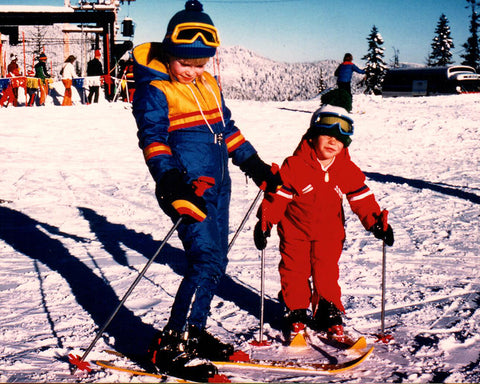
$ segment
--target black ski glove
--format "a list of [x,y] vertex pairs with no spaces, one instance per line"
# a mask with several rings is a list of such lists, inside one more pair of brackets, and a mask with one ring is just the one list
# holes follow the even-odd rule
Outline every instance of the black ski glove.
[[391,246],[394,244],[394,236],[392,227],[388,224],[387,220],[388,210],[383,210],[380,215],[375,215],[376,223],[368,230],[373,233],[376,238],[384,241],[386,245]]
[[261,160],[257,153],[251,156],[240,165],[240,169],[248,176],[252,178],[256,185],[261,189],[266,192],[276,192],[278,186],[282,185],[282,180],[278,171],[278,166],[274,164],[275,165],[270,166]]
[[271,236],[270,228],[269,228],[265,231],[262,230],[262,223],[260,219],[255,226],[254,231],[254,241],[255,245],[258,250],[262,250],[266,248],[267,244],[267,238]]
[[172,169],[165,173],[156,187],[156,196],[160,206],[164,211],[168,215],[175,221],[181,216],[183,216],[183,223],[190,224],[203,221],[207,217],[207,212],[205,200],[200,195],[196,194],[193,186],[185,182],[182,175],[178,169]]

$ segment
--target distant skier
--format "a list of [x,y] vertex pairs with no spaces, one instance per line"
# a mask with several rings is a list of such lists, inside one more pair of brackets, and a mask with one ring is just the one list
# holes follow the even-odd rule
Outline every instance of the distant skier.
[[185,9],[175,14],[169,22],[163,43],[146,43],[135,48],[133,52],[136,89],[133,100],[133,113],[137,121],[139,144],[156,185],[156,196],[160,206],[175,222],[181,215],[184,219],[178,228],[178,234],[183,243],[188,266],[175,298],[168,323],[155,339],[149,351],[151,360],[161,372],[203,382],[216,373],[216,367],[207,361],[195,359],[227,360],[233,352],[233,346],[219,341],[205,329],[212,299],[226,270],[229,226],[229,204],[231,192],[231,181],[228,168],[229,158],[260,186],[268,191],[275,191],[281,180],[278,174],[272,173],[272,167],[262,161],[253,147],[244,137],[231,118],[231,112],[225,105],[221,91],[214,77],[204,70],[220,43],[217,30],[198,0],[188,0]]
[[[365,183],[365,175],[352,161],[347,148],[352,140],[353,122],[347,111],[351,106],[351,98],[347,91],[336,89],[322,96],[322,102],[327,100],[332,104],[324,104],[313,114],[309,128],[294,153],[283,162],[280,172],[284,184],[277,192],[266,195],[259,209],[259,220],[254,231],[255,245],[260,249],[264,248],[272,226],[278,223],[281,259],[279,269],[281,280],[281,295],[286,307],[285,321],[286,337],[290,337],[290,331],[297,332],[309,325],[314,330],[328,332],[339,340],[344,336],[342,316],[344,309],[341,300],[341,289],[338,283],[339,275],[338,263],[345,239],[343,201],[344,196],[367,230],[390,246],[394,243],[393,230],[387,222],[386,211],[381,211],[371,191]],[[307,314],[311,307],[313,316]],[[312,278],[313,287],[309,284]]]
[[353,57],[351,53],[345,53],[343,61],[336,69],[334,74],[337,78],[337,88],[346,90],[350,94],[352,94],[351,89],[351,80],[354,71],[360,74],[365,74],[365,70],[358,68],[353,62]]

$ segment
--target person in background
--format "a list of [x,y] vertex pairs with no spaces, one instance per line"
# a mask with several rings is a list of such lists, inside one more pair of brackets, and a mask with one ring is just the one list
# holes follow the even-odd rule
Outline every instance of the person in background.
[[293,155],[285,160],[280,170],[283,186],[275,193],[267,193],[258,211],[259,220],[254,230],[254,240],[258,249],[265,249],[272,225],[278,224],[281,259],[279,267],[281,283],[281,297],[285,305],[285,335],[287,343],[308,325],[313,330],[326,333],[337,341],[344,341],[343,318],[344,309],[341,299],[341,289],[338,283],[339,275],[339,261],[345,239],[343,200],[345,196],[354,213],[358,216],[365,229],[373,233],[375,237],[384,240],[386,245],[393,246],[394,239],[393,230],[387,222],[387,210],[381,210],[372,192],[365,183],[365,175],[352,161],[347,148],[352,141],[353,123],[348,111],[351,106],[351,96],[344,90],[335,89],[324,95],[321,103],[328,99],[331,104],[323,104],[312,116],[310,125]]
[[134,61],[132,55],[132,51],[128,52],[127,51],[128,57],[125,61],[123,58],[119,63],[120,67],[120,72],[122,73],[121,84],[121,97],[124,102],[132,102],[135,90],[134,69]]
[[100,78],[103,74],[103,69],[102,64],[100,60],[101,54],[100,50],[95,50],[94,58],[87,63],[87,73],[89,85],[88,103],[91,104],[93,100],[93,102],[98,104],[99,96],[99,90],[101,83],[101,78]]
[[[11,61],[9,65],[7,67],[7,73],[8,71],[7,77],[13,78],[16,77],[22,76],[22,72],[17,62],[17,55],[16,55],[12,53],[10,56]],[[18,87],[19,89],[18,82],[11,81],[12,87],[12,92],[14,96],[13,101],[13,105],[16,106],[18,105]]]
[[208,62],[215,54],[220,42],[217,29],[199,1],[188,0],[183,11],[177,12],[168,23],[166,34],[162,43],[145,43],[135,48],[133,53],[136,88],[132,109],[138,128],[139,144],[150,172],[156,184],[156,196],[161,208],[175,222],[182,218],[177,230],[185,251],[187,267],[175,297],[168,322],[153,340],[148,352],[150,361],[162,372],[187,379],[204,382],[216,374],[217,368],[207,360],[228,360],[234,351],[233,346],[219,340],[205,329],[212,300],[219,283],[225,273],[227,262],[231,181],[228,168],[229,158],[260,187],[274,192],[282,179],[258,156],[257,152],[235,125],[217,82],[205,69]]
[[26,81],[27,93],[27,99],[26,106],[30,107],[33,106],[38,92],[39,84],[39,80],[35,77],[35,72],[31,70],[27,70],[27,77]]
[[365,74],[365,70],[358,68],[353,62],[353,57],[351,53],[345,53],[343,61],[336,69],[334,74],[337,78],[337,86],[339,89],[343,89],[347,91],[350,95],[352,94],[351,89],[351,81],[353,73],[354,72],[361,74]]
[[77,58],[73,55],[68,56],[63,65],[60,73],[62,77],[62,82],[65,87],[64,97],[62,102],[62,106],[72,106],[72,88],[71,90],[73,78],[77,77],[73,63],[74,63]]
[[38,83],[40,91],[40,96],[39,105],[44,107],[46,99],[48,93],[48,84],[46,79],[52,77],[48,72],[46,64],[47,56],[43,52],[39,57],[36,65],[35,66],[35,77],[39,79]]

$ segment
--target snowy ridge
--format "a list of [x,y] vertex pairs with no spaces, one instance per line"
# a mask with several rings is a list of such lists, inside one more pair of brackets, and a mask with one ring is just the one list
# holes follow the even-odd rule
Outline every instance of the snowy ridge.
[[310,99],[318,95],[320,83],[323,82],[323,89],[334,86],[337,79],[332,75],[340,62],[332,60],[327,60],[315,62],[295,63],[278,62],[261,56],[249,50],[239,46],[219,48],[220,72],[224,93],[227,98],[264,101],[268,100],[277,101]]
[[[69,352],[82,353],[173,224],[159,209],[154,196],[154,186],[137,144],[136,127],[131,112],[122,103],[87,106],[1,109],[2,121],[8,122],[0,132],[0,362],[0,382],[137,382],[141,379],[118,373],[97,371],[88,376],[70,377],[65,359]],[[373,355],[358,368],[338,375],[314,376],[293,374],[277,375],[244,372],[227,373],[232,381],[365,383],[374,382],[480,382],[480,296],[479,229],[480,161],[478,142],[480,119],[480,95],[468,95],[389,99],[360,95],[354,97],[355,134],[350,149],[352,158],[367,175],[367,182],[383,208],[387,208],[396,239],[393,247],[387,249],[386,330],[395,337],[395,344],[377,344]],[[132,356],[143,352],[154,331],[164,326],[184,268],[182,245],[175,235],[92,351],[88,359],[110,359],[103,351],[108,348]],[[260,256],[253,243],[252,232],[255,221],[253,214],[231,250],[227,274],[213,302],[208,327],[211,332],[256,356],[262,355],[248,343],[258,337]],[[346,328],[373,344],[380,325],[381,246],[346,206],[347,238],[340,264]],[[293,151],[307,127],[311,114],[318,106],[318,101],[266,102],[227,100],[235,121],[266,162],[280,163]],[[278,238],[274,230],[266,251],[266,287],[265,338],[281,340],[278,263]],[[230,223],[231,237],[259,190],[232,164],[233,191]],[[328,362],[324,354],[308,351],[308,358]],[[280,356],[296,357],[290,351],[278,348]]]

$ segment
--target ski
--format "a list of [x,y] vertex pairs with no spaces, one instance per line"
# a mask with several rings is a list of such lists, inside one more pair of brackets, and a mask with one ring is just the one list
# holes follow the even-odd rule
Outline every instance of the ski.
[[[200,382],[188,380],[173,376],[159,373],[152,373],[141,369],[119,366],[109,361],[97,360],[93,362],[104,369],[108,369],[126,373],[130,374],[134,376],[145,376],[157,378],[161,379],[160,383],[161,382],[170,383],[174,382],[177,383],[198,383]],[[210,383],[218,382],[219,383],[229,383],[230,381],[227,376],[217,374],[207,380]]]
[[128,373],[135,376],[144,376],[153,377],[161,379],[161,382],[166,382],[189,383],[194,383],[193,381],[189,381],[179,378],[170,376],[163,374],[159,374],[151,373],[141,369],[131,368],[129,367],[119,366],[109,361],[101,360],[95,360],[94,363],[99,366],[105,369],[113,370]]
[[356,339],[346,334],[341,336],[342,337],[337,337],[326,332],[316,332],[309,330],[305,332],[305,334],[309,342],[315,344],[315,339],[319,340],[323,343],[334,347],[338,349],[344,350],[361,351],[367,349],[367,342],[365,337],[361,336]]
[[[193,381],[170,375],[159,373],[154,373],[143,369],[117,365],[111,361],[101,360],[97,360],[93,362],[99,366],[105,369],[109,369],[124,372],[133,375],[154,377],[163,380],[160,382],[194,383],[198,383],[200,381]],[[228,383],[231,381],[225,376],[220,374],[216,374],[208,379],[208,382],[215,382]],[[118,357],[129,361],[130,359],[121,353],[114,350],[104,350],[104,352]]]
[[329,374],[339,373],[353,368],[364,362],[373,351],[375,347],[371,346],[366,352],[354,359],[339,363],[320,363],[304,362],[288,361],[266,360],[257,360],[253,359],[246,361],[232,361],[228,362],[224,361],[213,361],[212,363],[218,367],[231,368],[256,369],[279,371],[290,371],[314,374],[320,374],[331,373]]

